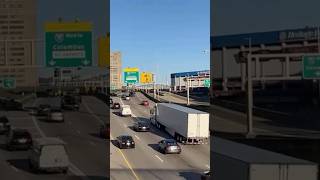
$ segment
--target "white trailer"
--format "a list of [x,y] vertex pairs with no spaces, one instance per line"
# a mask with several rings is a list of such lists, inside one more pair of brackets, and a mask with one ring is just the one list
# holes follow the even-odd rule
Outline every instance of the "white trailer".
[[242,180],[318,180],[318,164],[308,161],[273,152],[258,148],[234,142],[216,137],[213,137],[211,145],[211,173],[212,179],[217,180],[227,180],[231,179]]
[[209,137],[209,115],[208,113],[186,107],[175,104],[167,103],[158,103],[151,112],[151,117],[150,119],[152,124],[161,129],[166,131],[178,141],[185,144],[207,144]]

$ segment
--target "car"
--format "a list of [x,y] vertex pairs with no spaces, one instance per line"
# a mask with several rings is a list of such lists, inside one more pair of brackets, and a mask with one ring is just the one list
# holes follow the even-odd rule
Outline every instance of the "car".
[[1,116],[0,119],[0,132],[1,134],[5,134],[9,132],[11,128],[11,126],[7,117],[5,116]]
[[65,142],[58,138],[49,137],[46,137],[42,138],[38,138],[34,139],[32,148],[31,153],[29,157],[29,167],[35,172],[43,171],[50,172],[61,172],[65,174],[67,173],[69,166],[69,158],[67,152],[65,148]]
[[143,100],[141,104],[145,106],[149,106],[149,102],[146,100],[144,100],[144,102]]
[[150,127],[148,122],[144,121],[139,121],[135,122],[133,127],[135,131],[139,131],[146,132],[150,130]]
[[120,109],[121,105],[120,107],[120,103],[117,103],[117,102],[113,104],[112,108],[115,109]]
[[3,107],[5,110],[11,110],[15,111],[13,110],[19,110],[17,111],[23,110],[23,105],[22,103],[17,101],[13,99],[8,99],[4,102]]
[[74,110],[79,110],[80,106],[80,102],[79,99],[73,96],[69,95],[65,95],[64,97],[63,95],[61,102],[61,106],[63,109]]
[[24,129],[11,129],[9,133],[7,134],[6,141],[6,148],[9,150],[29,150],[32,145],[32,137],[28,130]]
[[105,138],[110,139],[110,124],[103,124],[105,125],[101,125],[100,128],[100,133],[99,133],[101,138]]
[[132,116],[132,113],[129,105],[124,105],[121,107],[120,114],[121,112],[121,116]]
[[135,143],[132,137],[128,135],[123,135],[118,137],[117,138],[117,144],[120,149],[129,148],[135,148]]
[[201,180],[210,180],[211,175],[211,171],[206,171],[202,174],[201,175]]
[[62,110],[59,108],[53,108],[49,110],[47,117],[47,121],[62,122],[64,122],[64,116]]
[[164,96],[164,93],[163,92],[159,92],[159,94],[160,96]]
[[36,115],[39,116],[47,116],[50,110],[51,106],[47,104],[40,104],[37,109]]
[[181,148],[178,144],[174,139],[166,139],[159,141],[158,145],[159,151],[165,154],[180,154],[181,152]]
[[121,94],[121,98],[124,100],[125,100],[127,96],[123,94],[122,96]]

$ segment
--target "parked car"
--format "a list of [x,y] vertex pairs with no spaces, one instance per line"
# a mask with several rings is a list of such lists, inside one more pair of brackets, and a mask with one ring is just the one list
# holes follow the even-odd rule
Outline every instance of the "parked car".
[[135,143],[132,137],[128,135],[123,135],[118,137],[117,138],[117,144],[120,149],[127,148],[135,148]]
[[129,105],[123,105],[121,108],[121,116],[132,116],[132,113]]
[[30,168],[36,172],[40,171],[55,172],[61,172],[65,174],[67,173],[69,165],[69,158],[65,148],[65,144],[62,140],[58,138],[53,138],[47,137],[45,138],[38,138],[33,141],[33,146],[30,157],[29,158],[29,164]]
[[1,116],[0,119],[0,133],[3,134],[8,133],[10,131],[11,127],[11,126],[7,117],[5,116]]
[[210,171],[206,171],[202,174],[201,175],[201,180],[210,180],[211,174],[211,172]]
[[113,104],[112,108],[115,109],[120,109],[120,107],[121,107],[119,103],[117,103],[117,102]]
[[9,150],[25,150],[29,149],[32,145],[32,137],[28,130],[24,129],[13,129],[7,134],[6,143],[6,148]]
[[47,118],[48,121],[63,122],[64,122],[64,116],[62,110],[59,108],[53,108],[49,110]]
[[143,100],[141,104],[145,106],[149,106],[149,102],[146,100],[144,100],[144,102]]
[[142,121],[137,121],[139,122],[135,122],[133,127],[135,131],[143,131],[145,132],[150,130],[150,127],[148,122]]
[[159,144],[158,148],[159,146],[159,151],[165,154],[170,154],[168,153],[173,154],[180,154],[181,152],[181,148],[178,144],[174,139],[163,139],[165,140],[161,140],[158,144]]
[[105,138],[110,139],[110,124],[103,124],[105,125],[101,125],[100,128],[100,133],[99,133],[101,138]]

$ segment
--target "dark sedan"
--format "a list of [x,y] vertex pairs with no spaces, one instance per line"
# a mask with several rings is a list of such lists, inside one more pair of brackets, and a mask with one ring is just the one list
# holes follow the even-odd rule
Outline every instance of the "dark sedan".
[[150,130],[150,128],[149,123],[148,123],[144,121],[139,121],[133,124],[135,125],[133,127],[135,131],[141,131],[146,132]]
[[25,129],[12,129],[8,135],[7,136],[7,142],[6,146],[8,150],[25,150],[29,149],[32,145],[32,138],[30,133]]
[[11,127],[11,124],[10,126],[9,121],[7,117],[6,116],[2,116],[1,118],[0,116],[0,133],[3,134],[8,133],[10,131]]
[[117,138],[117,144],[120,149],[129,148],[135,148],[135,143],[132,137],[128,135],[123,135],[118,137]]
[[120,109],[120,107],[121,107],[119,103],[114,103],[112,107],[114,109]]

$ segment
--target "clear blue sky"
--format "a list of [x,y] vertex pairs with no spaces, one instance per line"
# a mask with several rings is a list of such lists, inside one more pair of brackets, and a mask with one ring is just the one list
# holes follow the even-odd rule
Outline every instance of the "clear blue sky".
[[138,67],[142,71],[149,71],[154,72],[160,76],[160,81],[165,82],[170,73],[209,69],[210,59],[209,54],[203,53],[203,50],[210,50],[210,0],[111,0],[110,30],[111,34],[111,51],[122,51],[122,57],[123,67]]

